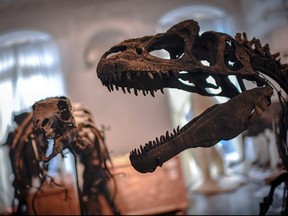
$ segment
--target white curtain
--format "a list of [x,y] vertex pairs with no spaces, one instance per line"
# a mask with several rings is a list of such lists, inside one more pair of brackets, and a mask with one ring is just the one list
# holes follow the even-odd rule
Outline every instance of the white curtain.
[[63,77],[61,69],[59,54],[57,48],[49,36],[39,32],[29,32],[25,31],[22,35],[21,32],[7,34],[0,36],[0,124],[0,209],[0,213],[6,208],[12,205],[10,202],[13,195],[11,185],[13,179],[9,160],[8,148],[2,145],[6,140],[8,132],[15,128],[13,121],[13,115],[25,111],[31,111],[31,107],[36,101],[52,96],[65,96],[65,89]]
[[0,141],[2,144],[5,139],[11,123],[13,112],[17,113],[30,108],[34,102],[49,96],[57,96],[65,94],[65,90],[58,52],[53,42],[49,40],[41,41],[25,42],[14,44],[0,48],[0,99],[1,103],[0,112]]

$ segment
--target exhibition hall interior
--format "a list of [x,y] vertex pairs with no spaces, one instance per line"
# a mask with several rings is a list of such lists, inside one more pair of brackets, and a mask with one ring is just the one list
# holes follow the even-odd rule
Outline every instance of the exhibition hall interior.
[[0,215],[225,215],[288,215],[288,146],[287,142],[288,114],[288,0],[153,0],[60,0],[0,0]]

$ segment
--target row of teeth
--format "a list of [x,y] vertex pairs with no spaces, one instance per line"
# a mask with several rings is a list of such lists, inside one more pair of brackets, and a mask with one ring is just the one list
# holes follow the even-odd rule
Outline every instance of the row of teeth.
[[143,146],[141,144],[140,148],[136,149],[136,148],[130,152],[130,157],[135,158],[139,157],[138,156],[148,152],[162,145],[168,141],[172,140],[174,138],[178,135],[180,134],[180,130],[178,125],[177,129],[173,129],[173,133],[170,133],[170,135],[168,131],[167,131],[165,136],[163,135],[160,136],[160,140],[157,136],[155,140],[151,141],[150,141]]
[[[157,88],[157,90],[140,90],[135,88],[125,87],[121,87],[122,91],[126,94],[127,91],[130,95],[131,93],[131,89],[132,89],[134,94],[137,96],[138,96],[138,91],[140,92],[142,91],[143,95],[145,96],[149,94],[153,96],[154,97],[155,97],[155,93],[159,90]],[[114,91],[114,86],[116,90],[119,91],[119,87],[117,85],[109,84],[104,84],[108,89],[110,92],[113,91]],[[160,88],[161,93],[164,94],[164,92],[163,87],[161,90]]]
[[144,72],[140,72],[138,71],[134,72],[126,71],[125,73],[123,72],[117,72],[109,74],[103,74],[101,75],[101,79],[102,81],[111,83],[112,81],[117,82],[117,81],[121,81],[123,74],[125,77],[125,79],[130,80],[132,76],[138,77],[143,75],[144,73],[145,75],[145,76],[152,80],[152,79],[157,78],[163,79],[163,77],[172,76],[178,78],[178,72],[169,71],[168,73],[166,72],[148,72],[150,71]]
[[[158,73],[152,72],[131,72],[127,71],[126,73],[122,72],[107,74],[102,74],[100,79],[101,79],[103,85],[107,87],[110,92],[115,90],[119,91],[119,87],[116,85],[111,83],[113,82],[117,83],[118,82],[123,78],[120,76],[125,76],[127,80],[131,80],[131,76],[135,76],[138,77],[141,75],[145,74],[145,76],[152,80],[153,79],[157,77],[158,78],[163,79],[164,76],[173,76],[177,78],[179,73],[170,71],[169,73],[163,72],[156,72]],[[142,91],[143,95],[146,96],[147,94],[151,94],[154,98],[155,96],[155,92],[159,91],[157,90],[140,90],[135,88],[125,87],[121,87],[123,92],[126,94],[126,91],[131,94],[131,89],[132,89],[135,95],[138,96],[138,91]],[[162,87],[160,90],[164,95],[164,91]]]

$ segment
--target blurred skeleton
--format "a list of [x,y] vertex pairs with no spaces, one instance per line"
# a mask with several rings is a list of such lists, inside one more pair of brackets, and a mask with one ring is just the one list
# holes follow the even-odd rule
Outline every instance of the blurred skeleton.
[[[33,179],[38,178],[40,181],[39,191],[49,178],[56,186],[61,186],[48,174],[49,166],[49,161],[60,153],[64,158],[63,149],[68,149],[74,154],[75,162],[75,167],[77,167],[77,155],[84,168],[82,190],[80,188],[76,168],[77,184],[80,200],[81,214],[102,214],[102,208],[99,197],[103,195],[112,213],[116,215],[120,214],[113,200],[112,194],[108,184],[109,179],[113,177],[110,172],[107,163],[111,162],[109,154],[105,142],[103,131],[98,130],[95,126],[91,113],[85,107],[78,103],[71,104],[67,97],[52,97],[36,102],[33,106],[33,112],[26,112],[15,116],[14,120],[17,124],[17,128],[9,134],[6,142],[10,147],[10,158],[14,176],[13,185],[15,190],[13,204],[13,210],[15,204],[18,204],[15,214],[23,214],[27,213],[27,198],[29,191],[33,186]],[[37,214],[34,202],[37,197],[34,197],[32,204],[33,213]],[[52,153],[47,156],[48,147],[53,143]]]

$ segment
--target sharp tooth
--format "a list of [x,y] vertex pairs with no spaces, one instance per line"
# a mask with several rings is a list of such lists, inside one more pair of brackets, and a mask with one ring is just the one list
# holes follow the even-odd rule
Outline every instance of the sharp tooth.
[[145,90],[142,90],[144,96],[146,96],[146,94]]
[[125,87],[121,87],[123,92],[126,94]]
[[150,147],[149,149],[149,144],[147,142],[144,147],[144,149],[146,152],[149,151]]
[[175,127],[173,130],[174,135],[178,134],[177,133]]
[[154,91],[152,90],[150,90],[150,94],[154,97],[155,97]]
[[160,89],[161,93],[165,94],[164,93],[164,89],[162,88]]
[[114,91],[114,88],[112,83],[110,86],[112,91]]
[[119,88],[116,84],[115,87],[118,92],[119,90]]
[[138,95],[138,93],[136,88],[134,88],[134,93],[137,97]]
[[152,72],[147,72],[147,74],[150,79],[154,79]]
[[167,129],[166,134],[166,138],[169,138],[169,133]]
[[165,138],[162,134],[160,137],[160,142],[163,143],[165,142]]
[[109,91],[110,92],[111,92],[110,85],[108,83],[107,87]]
[[135,159],[135,155],[133,149],[130,153],[130,157],[131,159]]
[[128,87],[127,86],[127,91],[131,94],[130,88]]

